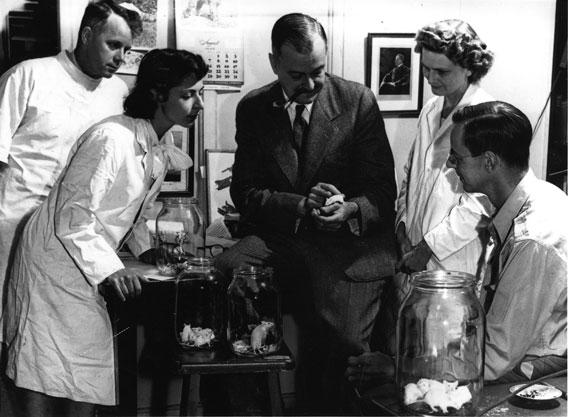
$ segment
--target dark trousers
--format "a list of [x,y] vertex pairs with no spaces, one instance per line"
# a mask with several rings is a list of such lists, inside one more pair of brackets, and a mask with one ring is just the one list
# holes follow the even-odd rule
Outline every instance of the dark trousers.
[[[296,397],[300,413],[317,414],[344,414],[345,382],[344,375],[347,357],[369,351],[369,342],[374,322],[378,311],[383,282],[379,279],[368,281],[352,281],[340,270],[333,268],[324,245],[320,245],[320,236],[293,236],[276,233],[261,236],[253,235],[245,237],[234,246],[216,258],[216,267],[224,274],[230,276],[233,269],[241,265],[272,266],[281,292],[285,311],[292,313],[298,325],[298,349],[296,373]],[[330,236],[331,240],[336,239],[339,246],[343,243],[342,238]]]

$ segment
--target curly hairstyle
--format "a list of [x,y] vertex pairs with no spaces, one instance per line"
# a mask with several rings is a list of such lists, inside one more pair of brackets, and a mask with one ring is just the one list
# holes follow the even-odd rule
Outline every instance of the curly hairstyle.
[[443,54],[454,63],[472,72],[468,79],[469,83],[477,83],[481,78],[487,74],[492,65],[494,57],[493,53],[487,49],[486,45],[479,37],[472,27],[466,22],[456,19],[449,19],[436,22],[425,26],[417,32],[415,39],[416,43],[415,52],[421,53],[424,48],[435,53],[439,53]]
[[153,49],[145,54],[140,63],[135,85],[130,93],[124,101],[124,109],[126,115],[137,118],[150,118],[154,116],[159,103],[167,100],[171,88],[180,85],[186,77],[194,76],[196,81],[201,80],[208,73],[208,66],[201,56],[184,50],[166,49]]

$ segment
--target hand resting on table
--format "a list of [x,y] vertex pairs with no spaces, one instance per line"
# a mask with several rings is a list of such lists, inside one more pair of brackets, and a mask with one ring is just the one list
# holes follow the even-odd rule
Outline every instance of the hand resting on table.
[[141,286],[141,282],[148,282],[148,279],[138,270],[130,268],[124,268],[115,272],[106,278],[105,282],[113,288],[120,299],[124,301],[128,298],[134,298],[140,295],[142,290]]

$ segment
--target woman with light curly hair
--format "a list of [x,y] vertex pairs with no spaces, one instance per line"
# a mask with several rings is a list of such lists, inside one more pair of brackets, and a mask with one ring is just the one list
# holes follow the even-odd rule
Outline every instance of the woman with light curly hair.
[[[385,300],[377,321],[381,350],[394,355],[394,339],[396,316],[401,301],[408,290],[408,274],[416,271],[441,269],[467,272],[478,276],[482,275],[482,250],[484,243],[477,229],[494,210],[485,195],[465,193],[456,171],[446,167],[446,162],[449,158],[459,165],[471,164],[476,155],[450,155],[450,135],[453,125],[452,116],[455,111],[466,106],[494,100],[478,86],[481,78],[488,73],[493,61],[493,55],[469,24],[460,20],[451,19],[436,22],[425,26],[417,32],[415,51],[420,53],[423,75],[430,85],[435,96],[425,104],[419,117],[417,133],[406,164],[397,202],[396,236],[400,252],[399,271],[393,281],[393,287],[385,289]],[[355,362],[360,358],[350,358]]]
[[[454,19],[440,21],[422,28],[417,32],[415,51],[421,53],[421,62],[424,76],[431,86],[434,97],[424,107],[418,120],[418,131],[405,168],[405,175],[397,202],[397,238],[401,255],[400,270],[408,273],[421,270],[448,269],[478,274],[481,246],[477,228],[483,216],[488,214],[492,207],[485,196],[464,193],[459,177],[445,165],[450,151],[450,135],[453,125],[451,117],[456,110],[466,106],[492,100],[478,85],[479,81],[489,70],[493,61],[493,55],[468,23]],[[449,155],[458,164],[470,164],[474,155]]]

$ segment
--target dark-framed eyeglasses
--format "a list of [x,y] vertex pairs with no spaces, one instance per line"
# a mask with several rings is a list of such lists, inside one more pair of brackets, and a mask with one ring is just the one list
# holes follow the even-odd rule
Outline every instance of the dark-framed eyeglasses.
[[476,158],[480,156],[482,156],[482,154],[474,155],[465,155],[463,156],[456,153],[452,150],[451,149],[448,155],[448,160],[451,164],[456,165],[460,164],[461,163],[465,160],[469,158]]
[[215,257],[220,254],[225,250],[225,247],[219,244],[214,244],[212,245],[206,245],[204,249],[205,249],[205,256],[211,257]]

